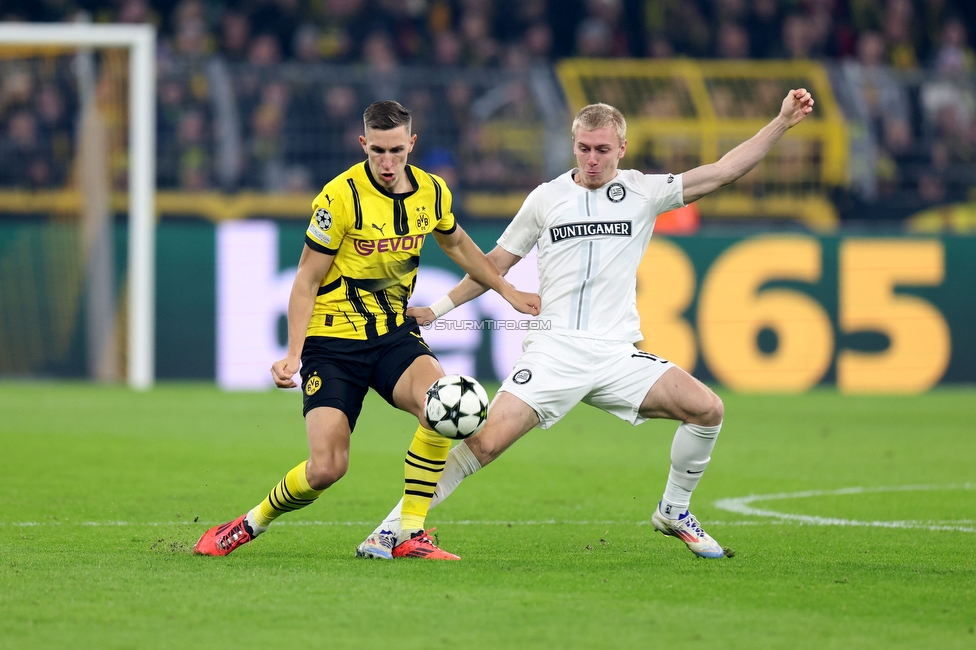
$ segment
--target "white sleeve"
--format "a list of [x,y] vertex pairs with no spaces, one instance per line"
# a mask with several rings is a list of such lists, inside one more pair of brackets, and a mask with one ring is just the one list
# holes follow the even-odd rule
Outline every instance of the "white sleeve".
[[681,174],[642,174],[641,184],[652,202],[653,213],[658,214],[687,205],[683,202],[683,178]]
[[518,257],[525,257],[537,243],[542,232],[543,214],[543,203],[539,196],[541,188],[537,188],[530,193],[513,219],[497,241],[498,246]]

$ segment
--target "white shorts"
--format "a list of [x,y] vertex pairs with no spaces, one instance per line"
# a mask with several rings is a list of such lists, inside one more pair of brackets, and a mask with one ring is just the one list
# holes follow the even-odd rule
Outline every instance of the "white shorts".
[[540,419],[539,428],[548,429],[580,402],[594,406],[636,425],[646,421],[637,411],[651,387],[674,363],[640,350],[632,343],[594,339],[545,332],[534,332],[526,336],[523,342],[523,351],[516,361],[513,370],[499,389],[512,394],[534,409]]

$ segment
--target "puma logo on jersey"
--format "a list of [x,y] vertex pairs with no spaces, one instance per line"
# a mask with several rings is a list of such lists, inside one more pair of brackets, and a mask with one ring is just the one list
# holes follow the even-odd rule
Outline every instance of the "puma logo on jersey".
[[385,236],[385,232],[383,230],[385,226],[381,226],[374,223],[370,224],[374,229],[378,230],[381,234]]
[[333,200],[328,194],[325,194],[324,197],[328,202],[327,207],[331,207],[331,202],[332,204]]

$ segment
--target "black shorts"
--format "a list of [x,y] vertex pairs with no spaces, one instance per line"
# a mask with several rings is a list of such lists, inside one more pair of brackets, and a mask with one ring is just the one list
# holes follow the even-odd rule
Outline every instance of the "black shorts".
[[367,391],[371,387],[394,407],[393,390],[398,380],[415,359],[422,356],[434,356],[422,337],[415,319],[410,318],[401,327],[373,340],[353,340],[319,336],[306,338],[303,350],[301,373],[303,393],[303,416],[316,407],[333,407],[343,412],[348,418],[350,430],[354,429]]

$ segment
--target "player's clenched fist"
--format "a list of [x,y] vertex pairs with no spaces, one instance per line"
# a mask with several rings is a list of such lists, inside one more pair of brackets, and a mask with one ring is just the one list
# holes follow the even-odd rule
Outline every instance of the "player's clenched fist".
[[294,388],[298,385],[293,378],[299,369],[299,360],[287,358],[274,362],[271,368],[272,376],[276,386],[280,388]]

